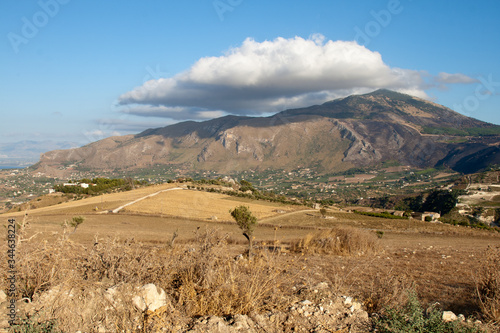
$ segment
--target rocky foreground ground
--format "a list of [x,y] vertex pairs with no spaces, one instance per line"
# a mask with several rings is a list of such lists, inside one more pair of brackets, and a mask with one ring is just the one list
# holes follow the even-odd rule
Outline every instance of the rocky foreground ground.
[[[57,286],[43,293],[31,302],[17,301],[17,316],[32,318],[32,323],[45,316],[44,322],[48,323],[47,316],[54,308],[81,301],[81,297],[86,297],[88,304],[96,306],[79,309],[81,313],[75,317],[74,333],[130,331],[117,329],[117,315],[123,315],[122,324],[127,321],[131,331],[142,332],[218,332],[222,333],[245,332],[313,332],[317,333],[336,332],[373,332],[373,319],[379,316],[375,314],[369,315],[363,308],[363,304],[349,296],[333,296],[329,290],[330,286],[326,281],[315,285],[311,290],[304,290],[303,294],[308,294],[312,300],[306,299],[292,303],[286,311],[269,311],[261,314],[216,316],[205,316],[194,318],[181,318],[178,314],[164,290],[151,283],[138,288],[123,284],[102,290],[83,293],[75,288]],[[78,321],[93,312],[102,317],[102,323],[90,328],[78,329]],[[466,320],[464,318],[445,311],[443,315],[443,321]],[[8,319],[4,311],[0,323],[0,332],[8,332]],[[9,303],[3,291],[0,295],[1,307],[6,310]]]

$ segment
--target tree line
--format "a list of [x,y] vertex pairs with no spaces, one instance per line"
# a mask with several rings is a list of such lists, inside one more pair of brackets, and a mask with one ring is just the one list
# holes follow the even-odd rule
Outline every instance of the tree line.
[[[70,180],[70,184],[76,184],[74,185],[66,186],[62,184],[55,185],[54,188],[56,191],[64,193],[79,194],[94,195],[107,192],[110,192],[114,190],[131,190],[137,186],[149,184],[145,181],[138,181],[128,177],[129,178],[121,179],[117,178],[113,179],[107,178],[95,178],[91,179],[85,178],[79,180],[71,181]],[[82,183],[88,184],[88,187],[82,187],[78,184],[84,184]]]

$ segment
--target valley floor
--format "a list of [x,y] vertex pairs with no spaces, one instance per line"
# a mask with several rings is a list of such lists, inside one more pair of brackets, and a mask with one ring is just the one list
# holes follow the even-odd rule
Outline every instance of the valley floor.
[[[500,235],[495,232],[442,224],[408,220],[391,220],[330,209],[325,219],[317,212],[306,207],[288,206],[193,191],[167,191],[128,206],[116,214],[108,212],[161,189],[146,188],[135,194],[131,192],[87,199],[32,211],[0,216],[3,225],[12,217],[25,229],[20,229],[24,240],[19,246],[25,249],[19,262],[34,260],[31,267],[24,266],[19,271],[18,283],[33,283],[34,275],[49,281],[30,291],[34,301],[40,293],[69,280],[85,288],[92,284],[93,290],[105,290],[120,285],[140,286],[152,282],[165,290],[179,316],[224,315],[209,307],[195,308],[205,292],[213,299],[225,291],[223,285],[238,282],[211,280],[221,278],[206,272],[195,278],[198,268],[208,264],[216,273],[219,268],[227,280],[226,269],[242,279],[255,278],[263,285],[275,283],[287,305],[267,294],[256,297],[251,308],[235,306],[229,310],[245,314],[274,311],[284,311],[292,305],[305,300],[324,301],[324,297],[350,296],[356,298],[368,313],[381,313],[386,305],[400,304],[409,290],[415,290],[425,306],[438,302],[440,308],[485,321],[476,292],[477,283],[486,263],[487,248],[500,248]],[[332,228],[346,229],[354,235],[358,232],[377,245],[374,249],[360,248],[340,255],[333,252],[294,247],[311,234],[324,232]],[[243,260],[243,266],[233,259],[246,251],[246,241],[237,225],[228,218],[228,208],[242,204],[253,208],[262,221],[254,233],[256,249],[253,261]],[[75,232],[61,225],[76,215],[84,216],[84,222]],[[176,204],[174,212],[160,203],[176,199],[185,200],[189,195],[193,199],[183,208]],[[199,286],[192,290],[196,298],[188,300],[186,280],[189,276]],[[314,287],[323,283],[328,284],[328,292],[321,291],[315,297]],[[57,267],[52,275],[43,275],[32,267],[47,269]],[[138,269],[133,266],[134,260],[150,260]],[[220,210],[219,218],[213,218],[213,206]],[[62,314],[61,309],[53,309],[52,315]],[[63,274],[67,260],[71,268]],[[0,265],[6,264],[5,250]],[[46,266],[37,266],[36,262],[44,262]],[[107,259],[109,267],[102,266]],[[272,276],[274,281],[264,280]],[[194,268],[189,263],[200,265]]]

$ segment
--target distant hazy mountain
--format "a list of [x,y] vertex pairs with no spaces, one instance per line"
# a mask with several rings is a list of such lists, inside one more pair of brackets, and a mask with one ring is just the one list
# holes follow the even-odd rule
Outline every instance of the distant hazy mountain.
[[76,143],[72,142],[58,142],[47,140],[44,141],[23,141],[11,143],[0,143],[0,166],[25,166],[33,164],[40,160],[40,154],[57,149],[67,149],[80,146]]
[[[387,90],[379,90],[365,95],[355,95],[306,108],[287,110],[270,117],[245,117],[229,116],[202,122],[184,122],[161,128],[147,130],[139,134],[108,138],[76,149],[51,151],[42,155],[36,169],[51,174],[63,165],[74,164],[78,168],[99,170],[132,169],[147,167],[157,164],[170,164],[198,170],[214,170],[220,172],[238,171],[251,168],[258,169],[272,168],[291,169],[299,166],[313,168],[321,172],[331,172],[344,170],[354,167],[375,166],[385,161],[396,161],[402,164],[419,167],[446,165],[459,171],[472,172],[490,164],[500,164],[499,144],[500,127],[461,115],[446,107],[415,97]],[[482,163],[476,163],[479,157]]]

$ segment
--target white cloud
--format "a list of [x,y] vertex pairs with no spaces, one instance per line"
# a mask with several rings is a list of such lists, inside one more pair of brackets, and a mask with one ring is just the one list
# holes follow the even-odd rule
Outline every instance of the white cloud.
[[84,134],[86,136],[94,136],[101,137],[106,135],[105,131],[99,130],[92,130],[90,131],[85,131]]
[[133,105],[126,108],[122,108],[121,111],[122,113],[140,116],[149,117],[163,117],[170,118],[176,120],[183,120],[187,118],[192,119],[211,119],[215,117],[220,117],[225,115],[225,112],[221,111],[207,111],[203,109],[199,108],[177,107],[160,106],[146,105]]
[[[324,35],[316,34],[307,39],[297,37],[288,39],[280,38],[270,41],[258,42],[250,38],[246,39],[240,47],[230,49],[222,56],[201,58],[188,70],[171,77],[147,81],[141,86],[120,96],[119,103],[124,108],[121,112],[143,116],[165,117],[177,120],[186,119],[201,119],[228,114],[260,114],[316,104],[355,93],[365,93],[380,88],[387,88],[421,97],[428,98],[424,90],[429,87],[425,73],[409,69],[392,68],[384,63],[380,54],[350,41],[325,41]],[[438,80],[465,81],[466,75],[441,73]]]
[[155,121],[145,122],[137,121],[134,119],[127,119],[128,116],[123,115],[122,118],[114,119],[110,118],[106,119],[106,118],[99,119],[95,121],[95,128],[90,130],[84,130],[82,133],[86,143],[97,141],[112,136],[118,136],[133,133],[138,133],[151,128],[156,128],[169,125],[175,122],[167,121]]
[[440,72],[436,78],[435,76],[435,80],[437,83],[448,84],[467,84],[480,82],[478,80],[465,75],[460,73],[452,74],[441,72],[441,74]]
[[142,131],[146,129],[153,128],[160,126],[165,126],[173,123],[174,122],[162,121],[151,121],[149,122],[137,121],[133,119],[128,119],[127,116],[123,116],[120,118],[104,118],[96,120],[96,127],[101,131],[111,134],[115,132],[119,133],[124,132],[128,133],[133,132],[138,132]]

